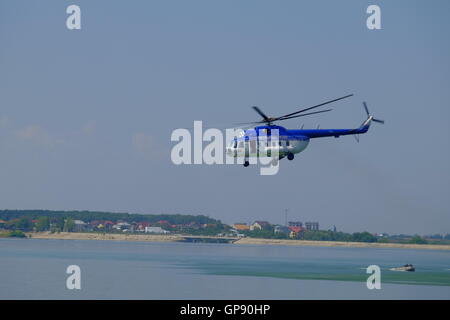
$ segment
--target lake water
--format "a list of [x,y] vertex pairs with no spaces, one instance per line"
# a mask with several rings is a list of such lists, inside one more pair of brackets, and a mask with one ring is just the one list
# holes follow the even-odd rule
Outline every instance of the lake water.
[[[0,299],[450,299],[450,251],[436,250],[314,247],[259,245],[136,242],[122,241],[11,239],[0,239]],[[66,285],[66,268],[70,265],[78,265],[81,269],[81,290],[67,290]],[[381,290],[368,290],[366,284],[366,268],[370,265],[378,265],[381,269]],[[416,268],[416,272],[395,272],[388,269],[411,262]]]

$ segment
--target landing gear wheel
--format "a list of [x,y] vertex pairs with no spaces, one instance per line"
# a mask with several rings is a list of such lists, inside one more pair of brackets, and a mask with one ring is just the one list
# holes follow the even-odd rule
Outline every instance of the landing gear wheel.
[[246,160],[244,163],[244,167],[248,167],[249,165],[249,161]]
[[287,155],[288,160],[293,160],[294,158],[294,154],[290,153]]

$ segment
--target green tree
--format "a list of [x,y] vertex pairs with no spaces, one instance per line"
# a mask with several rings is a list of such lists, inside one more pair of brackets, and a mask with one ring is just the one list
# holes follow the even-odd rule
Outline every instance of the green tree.
[[352,241],[359,242],[377,242],[377,237],[368,232],[357,232],[352,234]]
[[72,232],[75,228],[75,224],[73,219],[72,218],[68,218],[65,222],[63,229],[63,232]]
[[12,222],[12,226],[15,230],[16,229],[23,231],[28,231],[32,230],[33,226],[33,223],[32,223],[30,218],[26,217],[22,217],[22,218],[15,220]]
[[63,230],[65,222],[63,217],[59,216],[52,219],[51,220],[51,229],[50,227],[51,232],[60,232]]
[[427,240],[424,239],[418,235],[415,235],[411,238],[410,243],[417,244],[426,244],[428,243]]
[[39,231],[45,231],[49,230],[50,226],[50,222],[49,217],[45,216],[43,216],[38,218],[38,222],[36,224],[36,230]]
[[26,236],[23,232],[19,230],[17,230],[9,232],[8,236],[11,237],[22,238],[26,238]]

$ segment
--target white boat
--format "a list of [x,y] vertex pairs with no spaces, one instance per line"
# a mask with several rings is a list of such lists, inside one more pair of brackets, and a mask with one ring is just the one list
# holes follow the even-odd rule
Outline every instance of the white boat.
[[388,270],[395,271],[404,271],[413,272],[415,271],[415,267],[411,264],[405,264],[404,266],[400,267],[392,268]]

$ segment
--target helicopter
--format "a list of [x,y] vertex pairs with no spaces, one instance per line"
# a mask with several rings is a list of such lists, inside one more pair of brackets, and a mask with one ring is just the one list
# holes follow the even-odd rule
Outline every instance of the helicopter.
[[[257,106],[252,107],[263,119],[259,121],[246,123],[241,123],[238,125],[258,125],[251,129],[243,130],[241,135],[234,138],[226,148],[226,153],[232,157],[244,157],[243,167],[249,167],[249,157],[260,157],[262,151],[270,156],[271,152],[279,156],[273,159],[272,164],[277,165],[278,161],[286,157],[289,160],[293,160],[295,155],[305,150],[311,138],[332,137],[337,138],[344,135],[354,135],[356,140],[359,142],[358,135],[366,133],[369,129],[372,122],[384,124],[384,120],[376,119],[371,115],[365,101],[363,105],[368,118],[358,127],[353,129],[287,129],[274,123],[280,121],[332,111],[331,109],[309,112],[309,111],[319,107],[351,97],[353,93],[339,98],[331,100],[294,112],[277,117],[269,117]],[[271,140],[273,130],[277,130],[278,135],[274,141]],[[260,141],[264,137],[268,138],[262,145]]]

